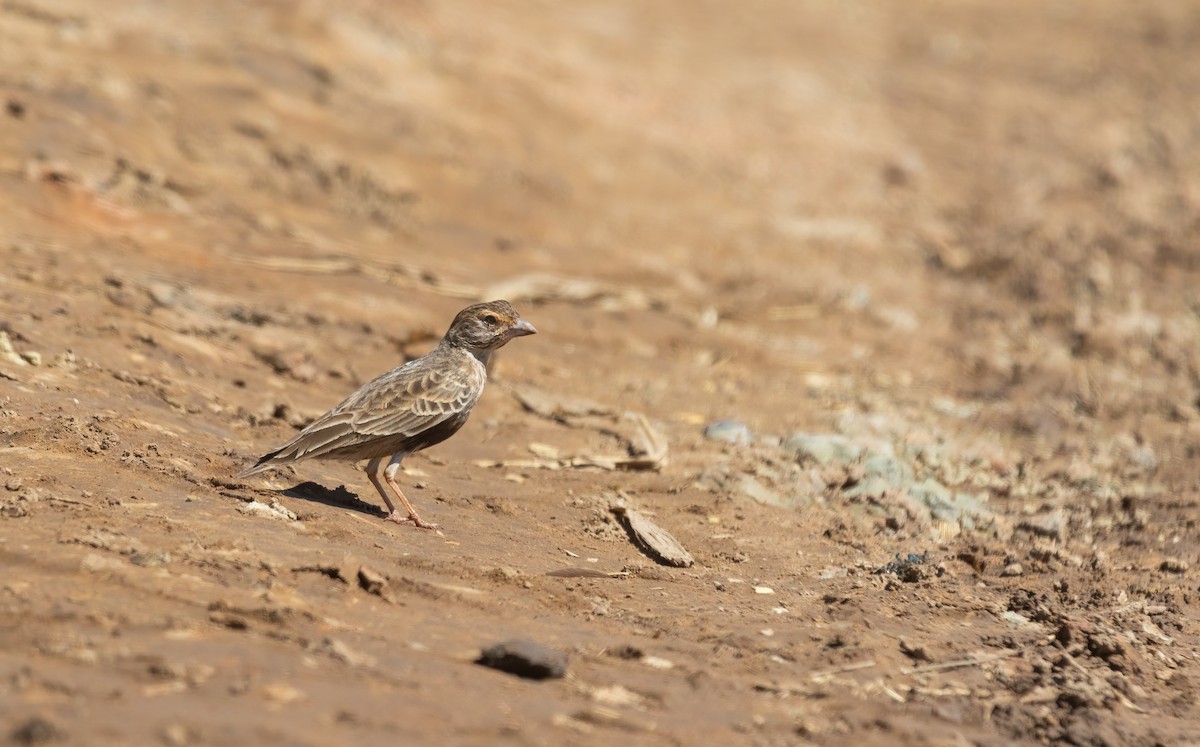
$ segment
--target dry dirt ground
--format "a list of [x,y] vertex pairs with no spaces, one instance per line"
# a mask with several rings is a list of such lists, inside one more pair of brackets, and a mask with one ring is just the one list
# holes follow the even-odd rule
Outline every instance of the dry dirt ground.
[[[1200,5],[1184,2],[796,2],[182,2],[1,1],[0,33],[0,738],[17,744],[322,745],[344,744],[1177,745],[1200,741],[1200,528]],[[542,332],[506,347],[475,417],[453,440],[408,461],[401,482],[442,535],[383,522],[373,489],[355,465],[317,462],[240,481],[235,473],[373,376],[425,351],[463,304],[506,295]],[[567,677],[534,682],[473,664],[482,646],[523,637],[568,653]],[[665,567],[637,548],[608,508],[622,499],[672,533],[696,559],[688,568]],[[668,450],[664,462],[638,430],[641,416]]]

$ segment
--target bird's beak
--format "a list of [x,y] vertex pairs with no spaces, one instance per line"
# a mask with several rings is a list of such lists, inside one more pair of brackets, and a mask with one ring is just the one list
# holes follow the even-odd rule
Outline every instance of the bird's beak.
[[509,337],[516,337],[536,334],[537,332],[536,328],[531,324],[524,320],[519,319],[509,330]]

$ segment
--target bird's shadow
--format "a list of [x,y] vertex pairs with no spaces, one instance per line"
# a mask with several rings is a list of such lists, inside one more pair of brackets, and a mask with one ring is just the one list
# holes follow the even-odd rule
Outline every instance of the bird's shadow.
[[372,516],[378,517],[387,515],[386,510],[376,504],[365,502],[342,485],[332,490],[311,481],[307,481],[298,484],[288,489],[276,492],[288,497],[300,499],[333,507],[354,510]]

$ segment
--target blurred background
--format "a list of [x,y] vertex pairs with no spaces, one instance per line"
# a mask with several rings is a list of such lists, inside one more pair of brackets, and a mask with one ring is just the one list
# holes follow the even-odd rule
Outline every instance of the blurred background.
[[[1200,4],[1187,2],[836,2],[801,0],[638,2],[107,2],[5,0],[0,12],[0,467],[7,463],[7,528],[32,542],[12,557],[27,573],[50,547],[96,548],[94,524],[211,569],[222,586],[262,592],[255,564],[220,566],[211,553],[243,536],[229,475],[365,381],[433,345],[456,310],[474,300],[508,297],[542,333],[503,351],[492,390],[465,435],[406,477],[440,491],[441,523],[489,533],[479,495],[500,496],[489,511],[539,528],[476,542],[475,566],[438,544],[426,569],[507,594],[516,587],[478,568],[512,564],[513,542],[569,547],[592,507],[579,497],[621,490],[655,506],[717,576],[812,578],[823,568],[937,548],[961,573],[991,578],[980,605],[1034,618],[1044,630],[981,629],[942,652],[952,658],[1000,635],[1062,636],[1089,651],[1106,650],[1063,620],[1106,619],[1120,587],[1163,609],[1153,629],[1193,654],[1200,434]],[[1075,690],[1116,672],[1085,704],[1023,698],[1052,678],[1037,662],[966,684],[966,695],[879,696],[870,674],[827,694],[831,710],[765,708],[762,722],[711,716],[730,738],[893,741],[875,715],[918,744],[927,713],[903,704],[958,697],[945,739],[1115,744],[1112,734],[1169,734],[1196,706],[1156,709],[1155,688],[1195,692],[1175,677],[1177,648],[1153,655],[1126,641],[1121,667],[1093,656]],[[569,456],[625,449],[611,430],[570,427],[503,393],[525,387],[644,414],[671,451],[654,472],[570,470]],[[859,660],[923,661],[867,629],[845,634],[854,653],[813,652],[801,631],[783,659],[817,669]],[[167,541],[129,505],[148,486],[193,510],[189,551]],[[362,523],[318,501],[305,509],[342,524],[302,538],[309,553],[336,543],[393,560]],[[699,687],[676,677],[659,698],[639,701],[668,732],[685,735],[694,718],[672,693]],[[705,651],[724,635],[684,603],[661,623]],[[41,716],[52,734],[78,736],[100,686]],[[200,743],[222,733],[174,715],[144,727],[172,743]],[[513,614],[547,622],[565,646],[574,608],[522,601]],[[9,620],[53,619],[54,596],[11,591]],[[733,685],[711,696],[757,714],[751,671],[730,662]],[[468,467],[472,460],[526,458],[531,440],[539,458],[563,456],[562,469]],[[554,739],[558,727],[532,698],[516,740]],[[424,735],[492,734],[500,721],[443,718]],[[42,580],[84,590],[90,572],[74,559]],[[292,480],[356,486],[351,468],[320,467]],[[1013,602],[1014,584],[1052,601],[1042,618]],[[284,565],[292,533],[250,543]],[[882,620],[925,608],[919,596],[893,599]],[[863,473],[872,455],[905,462],[894,475]],[[111,622],[62,630],[70,649]],[[819,596],[798,595],[792,606],[823,620]],[[390,632],[354,644],[386,658]],[[12,645],[37,648],[40,633],[17,626]],[[1100,596],[1067,595],[1063,572]],[[1169,649],[1137,620],[1136,639]],[[458,682],[430,661],[429,682]],[[273,709],[293,702],[278,689],[265,696]],[[832,466],[820,450],[849,445]],[[463,631],[445,656],[474,644]],[[137,736],[116,714],[112,734]]]

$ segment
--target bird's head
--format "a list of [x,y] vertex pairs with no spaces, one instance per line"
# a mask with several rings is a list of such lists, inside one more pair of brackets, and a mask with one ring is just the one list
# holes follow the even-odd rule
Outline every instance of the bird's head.
[[457,313],[444,338],[446,344],[465,349],[481,357],[501,347],[515,337],[536,334],[537,330],[530,324],[522,319],[509,301],[499,300],[470,306]]

